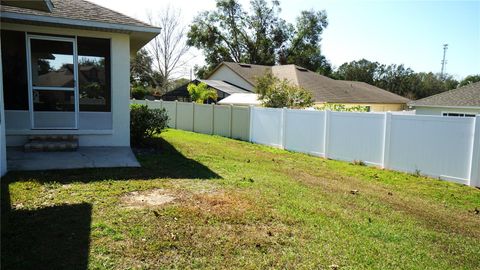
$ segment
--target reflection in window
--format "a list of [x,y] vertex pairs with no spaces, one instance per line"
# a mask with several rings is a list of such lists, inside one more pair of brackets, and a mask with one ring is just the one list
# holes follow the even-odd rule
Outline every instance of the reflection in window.
[[32,85],[46,87],[50,86],[57,87],[74,87],[73,56],[73,42],[45,40],[31,39],[31,46],[32,72]]
[[111,105],[110,74],[110,42],[108,39],[88,38],[78,37],[77,41],[78,47],[78,58],[79,72],[78,76],[79,80],[79,101],[80,111],[110,111]]
[[3,80],[4,102],[5,110],[28,110],[28,95],[26,50],[25,33],[23,32],[1,30],[1,58],[3,69]]
[[74,111],[74,91],[43,90],[34,90],[33,93],[33,102],[35,111]]

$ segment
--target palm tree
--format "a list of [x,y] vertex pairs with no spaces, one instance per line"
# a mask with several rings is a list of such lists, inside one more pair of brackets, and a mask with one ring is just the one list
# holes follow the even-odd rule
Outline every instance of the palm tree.
[[191,99],[197,103],[203,104],[206,101],[210,99],[216,101],[218,97],[217,93],[214,89],[210,88],[209,88],[207,84],[203,82],[201,82],[201,83],[197,85],[193,83],[190,83],[187,87],[187,89],[190,95]]

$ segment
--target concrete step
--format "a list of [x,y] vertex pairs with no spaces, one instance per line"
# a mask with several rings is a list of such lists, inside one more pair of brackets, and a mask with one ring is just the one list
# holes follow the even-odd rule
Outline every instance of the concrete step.
[[76,135],[32,135],[27,139],[30,141],[73,141],[78,142],[78,136]]
[[67,151],[75,151],[78,149],[79,143],[78,145],[78,140],[76,141],[67,140],[65,141],[58,141],[36,140],[31,140],[24,145],[24,151],[27,152],[44,152]]

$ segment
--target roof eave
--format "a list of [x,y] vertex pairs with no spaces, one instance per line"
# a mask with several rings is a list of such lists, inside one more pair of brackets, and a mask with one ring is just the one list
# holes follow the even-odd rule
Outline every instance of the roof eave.
[[35,15],[31,14],[24,14],[12,12],[2,12],[1,14],[2,20],[18,21],[29,22],[39,22],[41,23],[75,27],[91,29],[93,28],[101,30],[111,30],[129,32],[139,32],[154,33],[159,34],[161,30],[160,28],[151,26],[144,26],[124,24],[118,24],[102,22],[94,21],[73,19],[56,17]]
[[123,24],[118,24],[94,21],[83,20],[36,15],[11,12],[2,12],[1,17],[2,21],[27,24],[38,23],[46,25],[61,27],[68,27],[92,30],[127,33],[131,36],[131,51],[137,51],[160,33],[161,29],[157,27],[149,26],[143,26]]
[[410,103],[409,102],[408,106],[413,107],[420,107],[437,108],[453,108],[457,109],[461,108],[466,109],[480,109],[480,106],[470,106],[452,105],[418,105]]

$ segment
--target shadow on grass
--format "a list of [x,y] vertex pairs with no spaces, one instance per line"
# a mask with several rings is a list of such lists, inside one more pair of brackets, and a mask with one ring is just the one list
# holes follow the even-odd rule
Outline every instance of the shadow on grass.
[[44,208],[29,210],[11,209],[10,202],[9,183],[32,179],[41,183],[54,182],[65,184],[75,182],[87,183],[96,181],[113,180],[123,181],[128,180],[143,180],[163,178],[210,179],[220,179],[221,177],[204,165],[183,155],[169,143],[161,138],[157,138],[154,142],[154,147],[149,149],[139,149],[135,151],[142,168],[117,168],[16,172],[10,172],[0,180],[1,202],[1,269],[88,269],[88,263],[91,223],[92,205],[87,203],[68,205],[49,206]]
[[50,182],[54,181],[63,184],[74,182],[81,182],[86,183],[95,181],[112,180],[144,180],[162,178],[185,179],[220,179],[221,177],[204,165],[183,155],[173,146],[162,138],[155,138],[152,143],[153,147],[149,148],[135,149],[136,156],[142,166],[141,168],[105,168],[64,170],[9,172],[2,181],[12,182],[33,179],[41,183]]
[[10,209],[10,195],[8,189],[8,183],[1,182],[1,269],[88,269],[88,262],[92,205],[86,203],[70,205],[53,206],[34,210],[20,210]]

